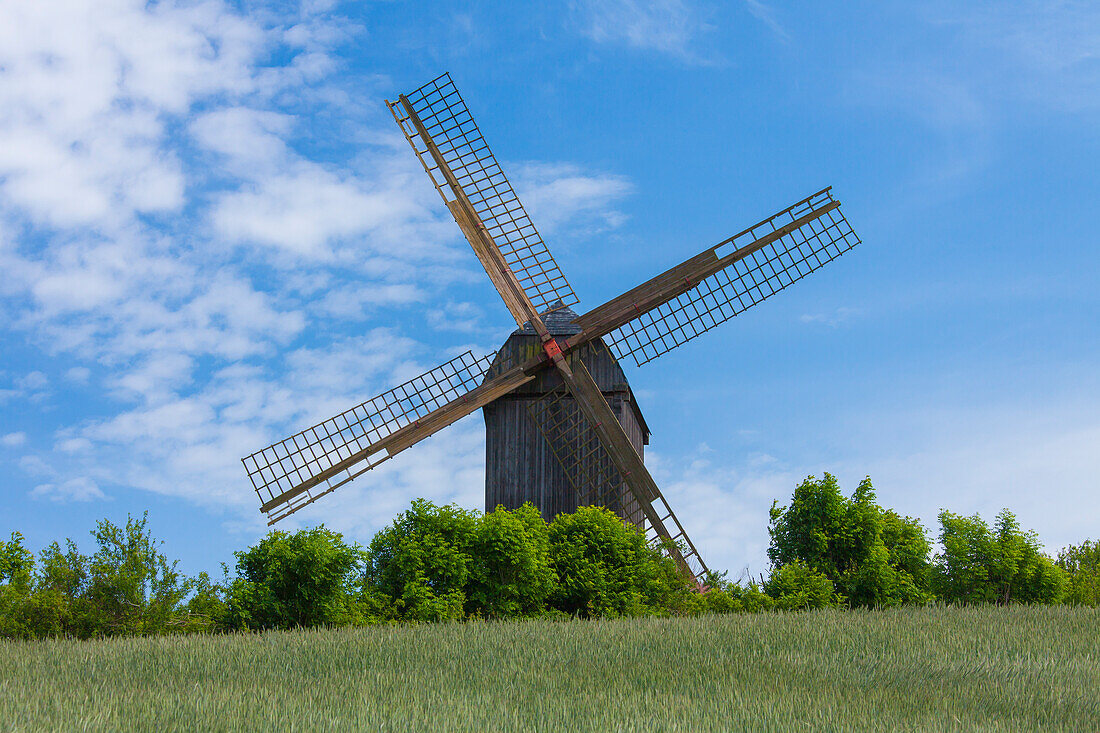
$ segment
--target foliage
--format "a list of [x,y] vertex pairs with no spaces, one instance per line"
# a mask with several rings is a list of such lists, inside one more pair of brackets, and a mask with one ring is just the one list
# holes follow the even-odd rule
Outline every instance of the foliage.
[[[416,499],[408,511],[398,515],[393,524],[377,533],[371,543],[366,556],[365,593],[380,599],[386,617],[409,621],[438,621],[461,619],[464,615],[472,561],[470,549],[478,532],[478,518],[476,514],[451,505],[439,507],[424,499]],[[483,569],[487,583],[490,562]]]
[[478,619],[552,619],[706,615],[825,609],[839,605],[874,607],[928,603],[934,591],[951,604],[1060,603],[1097,606],[1100,593],[1100,545],[1089,541],[1064,549],[1056,562],[1042,554],[1035,532],[1022,532],[1015,517],[1004,509],[991,528],[979,517],[940,513],[942,552],[929,562],[929,540],[918,521],[879,506],[869,478],[846,498],[832,475],[819,479],[810,476],[796,488],[788,507],[773,503],[769,527],[773,571],[766,581],[730,582],[724,573],[709,572],[700,590],[682,576],[666,547],[647,542],[642,531],[604,508],[584,507],[546,522],[533,505],[484,513],[418,500],[375,536],[366,550],[322,526],[292,533],[272,531],[253,547],[236,553],[236,574],[217,584],[205,573],[189,579],[162,553],[147,526],[147,514],[118,526],[103,519],[92,533],[97,547],[92,555],[83,555],[72,540],[52,543],[34,557],[17,531],[0,544],[0,638],[137,636],[154,634]]
[[783,566],[772,573],[765,585],[765,589],[768,595],[775,600],[775,608],[779,610],[818,609],[838,606],[844,600],[835,591],[834,584],[822,573],[816,571],[797,560]]
[[1069,586],[1065,602],[1073,605],[1100,606],[1100,542],[1086,541],[1080,545],[1066,547],[1060,552],[1056,563],[1068,576]]
[[99,547],[87,565],[87,586],[83,594],[87,602],[88,622],[98,635],[141,635],[165,632],[177,621],[178,606],[191,589],[192,583],[176,570],[178,562],[171,562],[157,549],[158,544],[147,529],[147,512],[139,519],[128,517],[124,528],[102,519],[92,533]]
[[302,627],[361,623],[363,619],[357,599],[364,553],[357,544],[348,545],[341,535],[321,526],[292,533],[272,531],[254,547],[235,553],[237,575],[227,587],[227,623],[231,628],[260,629]]
[[12,532],[9,541],[0,540],[0,582],[15,591],[25,592],[30,589],[31,580],[34,563],[34,556],[25,548],[23,535],[18,532]]
[[92,532],[97,548],[92,556],[81,554],[72,539],[66,540],[64,549],[56,541],[40,551],[37,561],[22,546],[22,537],[16,534],[0,548],[0,577],[7,582],[0,587],[0,636],[15,638],[77,637],[82,639],[106,636],[159,634],[175,631],[203,630],[212,626],[191,624],[182,603],[196,585],[177,571],[177,563],[168,560],[147,528],[147,514],[137,518],[128,516],[124,527],[102,519]]
[[469,545],[471,557],[468,610],[473,613],[498,618],[533,616],[541,612],[555,586],[555,576],[550,564],[549,530],[539,511],[530,502],[513,511],[506,511],[501,507],[479,518]]
[[938,595],[947,602],[964,604],[983,603],[1007,604],[1014,601],[1029,603],[1058,603],[1063,600],[1069,587],[1069,579],[1065,571],[1041,553],[1038,537],[1034,532],[1022,532],[1015,516],[1005,508],[998,515],[992,528],[977,515],[966,517],[943,510],[939,515],[941,527],[940,540],[943,550],[933,559],[933,583]]
[[[834,476],[826,472],[820,481],[811,475],[797,487],[788,506],[774,502],[770,514],[769,532],[771,539],[768,554],[776,573],[788,565],[799,563],[833,583],[837,591],[853,606],[890,606],[906,603],[924,603],[932,599],[929,589],[928,540],[919,520],[899,515],[878,505],[870,479],[865,477],[850,498],[844,497]],[[792,572],[788,579],[799,577],[817,584],[803,590],[807,595],[819,592],[818,581],[803,573]]]
[[602,507],[579,507],[576,512],[559,514],[549,525],[550,557],[559,581],[550,602],[556,609],[582,617],[611,617],[674,613],[690,606],[690,588],[671,560],[657,548],[649,546],[641,530],[622,521],[617,515]]

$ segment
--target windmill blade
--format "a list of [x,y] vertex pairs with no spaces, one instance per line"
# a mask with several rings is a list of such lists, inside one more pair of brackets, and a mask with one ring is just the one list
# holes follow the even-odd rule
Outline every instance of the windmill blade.
[[660,542],[686,577],[700,584],[708,569],[661,493],[578,353],[573,354],[555,362],[569,390],[551,395],[528,410],[578,495],[578,502],[594,499],[613,502],[609,506],[625,509],[629,518],[641,513],[644,523],[639,523],[649,538]]
[[405,383],[290,437],[242,459],[270,524],[277,522],[420,441],[531,379],[521,368],[499,362],[494,353],[478,358],[467,352]]
[[660,356],[754,306],[858,245],[859,241],[831,193],[831,187],[818,192],[576,319],[583,332],[569,339],[569,347],[607,334],[607,345],[619,360],[629,356],[640,366]]
[[[574,292],[539,234],[487,144],[448,73],[387,105],[418,158],[480,259],[486,271],[521,327],[531,316],[524,306],[528,304],[535,313],[551,308],[572,305],[578,302]],[[509,291],[508,274],[502,271],[501,260],[524,295],[518,299]]]

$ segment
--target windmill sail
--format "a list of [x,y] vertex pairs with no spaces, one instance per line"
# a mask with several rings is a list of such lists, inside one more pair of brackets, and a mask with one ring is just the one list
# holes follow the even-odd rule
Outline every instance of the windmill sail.
[[840,210],[828,187],[753,226],[642,285],[578,318],[576,322],[583,330],[577,341],[605,335],[607,344],[617,358],[631,357],[639,367],[747,310],[850,250],[860,242]]
[[491,354],[478,358],[467,352],[363,403],[242,459],[269,522],[273,524],[505,393],[531,378],[515,367],[505,368],[497,363],[498,375],[488,380],[483,380],[497,354]]
[[[528,414],[544,438],[576,494],[578,505],[598,505],[606,507],[642,528],[649,540],[660,544],[686,575],[701,584],[707,571],[706,565],[627,438],[623,429],[589,374],[579,354],[573,353],[567,360],[580,385],[573,384],[568,391],[552,392],[527,408]],[[586,416],[586,406],[597,406],[604,414],[603,421],[595,423]],[[625,447],[614,439],[621,434]],[[597,390],[591,395],[586,383]]]
[[[443,199],[454,212],[453,202],[463,198],[468,202],[537,312],[557,305],[568,306],[578,302],[574,292],[529,217],[448,74],[444,74],[389,106],[402,131]],[[482,260],[487,272],[496,285],[499,275],[493,264]],[[521,327],[526,319],[516,318]]]

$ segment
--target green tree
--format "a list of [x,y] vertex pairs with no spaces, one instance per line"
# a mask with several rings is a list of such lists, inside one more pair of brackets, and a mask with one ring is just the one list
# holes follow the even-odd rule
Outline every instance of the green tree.
[[1056,564],[1068,575],[1069,585],[1065,602],[1075,605],[1100,606],[1100,543],[1087,540],[1080,545],[1066,547],[1060,552]]
[[31,594],[31,582],[34,565],[34,556],[25,548],[23,536],[17,532],[12,532],[8,541],[0,540],[0,638],[28,638],[34,635],[28,627],[28,600]]
[[0,583],[17,591],[26,592],[30,590],[32,574],[34,567],[34,556],[25,548],[23,535],[18,532],[12,532],[8,541],[0,540]]
[[[416,499],[408,510],[398,515],[393,524],[377,533],[370,544],[367,554],[365,592],[386,615],[398,620],[423,621],[439,621],[464,618],[467,592],[473,560],[470,551],[478,532],[478,515],[453,505],[439,507],[424,499]],[[490,562],[484,568],[487,584]]]
[[992,528],[977,515],[961,516],[945,510],[939,514],[941,527],[940,540],[943,550],[933,560],[933,582],[937,595],[949,602],[966,604],[995,602],[1001,604],[1013,602],[1044,603],[1060,603],[1070,586],[1066,572],[1041,552],[1038,536],[1033,532],[1022,532],[1016,517],[1006,508],[999,513]]
[[128,516],[124,528],[102,519],[92,533],[98,548],[92,556],[82,555],[72,539],[66,539],[64,548],[55,541],[40,552],[36,563],[25,562],[31,555],[21,548],[18,563],[11,563],[13,542],[5,543],[6,566],[17,567],[17,584],[24,589],[18,598],[0,589],[0,635],[30,638],[66,636],[80,638],[129,634],[149,634],[200,629],[187,621],[189,617],[181,603],[196,583],[181,575],[163,553],[147,528],[147,514],[139,518]]
[[[178,561],[170,561],[158,548],[161,543],[155,540],[147,528],[148,512],[139,519],[128,515],[125,527],[118,526],[105,519],[100,521],[92,533],[98,546],[88,566],[86,596],[90,606],[87,611],[93,615],[91,625],[98,635],[145,635],[165,632],[177,623],[178,606],[192,588],[192,582],[177,571]],[[61,567],[60,572],[74,572],[72,567]]]
[[555,577],[550,565],[549,538],[548,528],[538,509],[528,502],[514,511],[507,511],[501,507],[480,517],[468,545],[471,558],[467,610],[490,617],[503,618],[535,615],[542,611],[554,587]]
[[624,522],[616,515],[603,507],[580,507],[576,512],[559,514],[549,525],[551,563],[558,577],[558,583],[551,601],[554,607],[564,612],[585,617],[610,617],[687,612],[692,604],[692,589],[669,558],[657,548],[648,545],[641,530]]
[[899,515],[878,505],[871,481],[865,477],[850,498],[844,497],[834,476],[826,473],[820,481],[811,475],[796,488],[790,504],[785,507],[773,502],[769,527],[771,542],[768,553],[775,572],[797,562],[833,583],[836,589],[852,606],[889,606],[904,603],[924,603],[932,599],[929,589],[929,542],[919,520]]
[[183,630],[189,632],[208,632],[220,630],[226,626],[228,608],[225,599],[225,586],[212,582],[207,572],[201,572],[192,581],[191,595],[182,608],[180,623]]
[[229,584],[227,591],[226,623],[233,628],[260,629],[325,626],[364,622],[357,594],[361,583],[364,553],[357,544],[348,545],[340,534],[321,527],[290,533],[273,530],[255,546],[235,553],[237,576]]

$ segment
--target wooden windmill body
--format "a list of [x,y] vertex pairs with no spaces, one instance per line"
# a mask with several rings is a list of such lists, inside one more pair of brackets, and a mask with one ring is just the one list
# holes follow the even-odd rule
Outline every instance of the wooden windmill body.
[[604,505],[641,528],[666,550],[684,574],[700,582],[708,568],[641,460],[649,432],[620,365],[628,362],[641,366],[756,305],[860,243],[828,188],[813,194],[582,315],[570,310],[579,301],[516,195],[448,74],[386,104],[519,328],[498,351],[477,358],[469,351],[350,409],[242,459],[269,523],[277,522],[474,411],[484,408],[487,432],[486,507],[514,507],[529,499],[549,518],[582,505]]
[[[567,443],[581,448],[598,446],[598,435],[579,418],[580,412],[558,372],[544,369],[532,380],[482,407],[486,432],[485,511],[491,511],[499,505],[511,510],[531,501],[548,520],[560,513],[575,511],[578,506],[597,504],[607,507],[629,522],[642,526],[645,516],[625,485],[620,484],[604,496],[589,495],[590,488],[603,483],[590,478],[612,468],[597,449],[563,459],[557,457],[547,433],[557,422]],[[602,343],[586,345],[581,355],[594,381],[639,457],[644,459],[644,446],[649,442],[649,429],[624,372],[612,354]],[[496,364],[526,361],[542,351],[542,344],[533,327],[517,329],[497,353]],[[560,307],[541,315],[549,333],[563,346],[568,337],[577,335],[581,330],[571,322],[578,316],[569,307]],[[496,376],[496,365],[489,370],[486,379]]]

